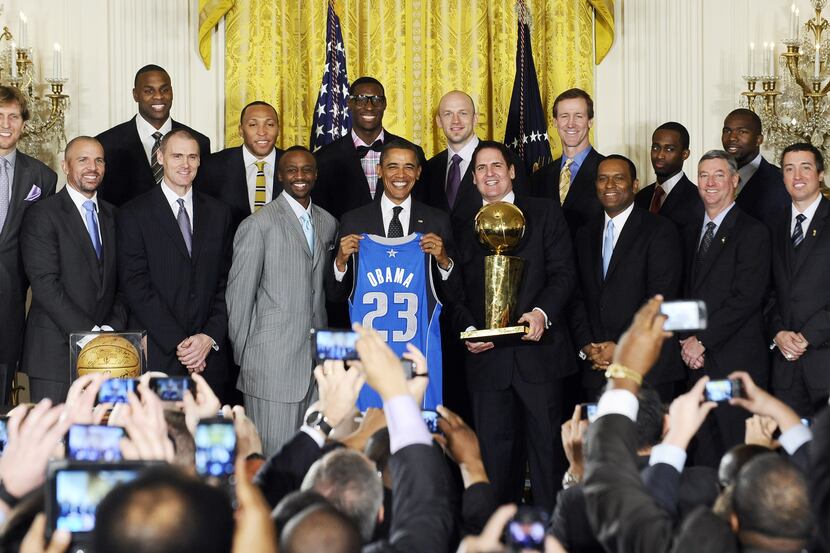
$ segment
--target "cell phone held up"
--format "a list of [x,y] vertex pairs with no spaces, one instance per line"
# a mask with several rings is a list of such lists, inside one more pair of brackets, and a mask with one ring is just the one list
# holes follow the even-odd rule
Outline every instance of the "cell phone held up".
[[545,534],[548,523],[548,517],[546,512],[535,507],[521,506],[505,527],[503,540],[509,551],[523,551],[527,550],[544,551]]
[[683,300],[679,301],[671,301],[663,302],[660,308],[660,312],[668,318],[664,323],[663,329],[667,331],[672,331],[691,332],[703,330],[707,329],[707,311],[705,303],[700,300]]
[[746,398],[746,396],[742,381],[737,379],[731,379],[727,380],[712,380],[706,383],[704,393],[705,401],[713,401],[718,403],[727,402],[734,398]]
[[311,331],[313,346],[313,353],[316,364],[319,364],[326,360],[341,360],[345,361],[359,359],[355,346],[358,336],[356,332],[350,330],[332,329],[312,329]]

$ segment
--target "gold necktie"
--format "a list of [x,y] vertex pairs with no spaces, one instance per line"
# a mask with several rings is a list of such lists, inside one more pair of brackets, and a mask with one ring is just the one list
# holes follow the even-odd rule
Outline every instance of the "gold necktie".
[[573,162],[572,158],[566,160],[564,165],[561,170],[559,181],[559,193],[560,203],[563,204],[568,193],[571,183],[571,172],[570,167]]
[[255,185],[254,211],[256,211],[266,204],[266,184],[264,171],[265,161],[257,161],[255,163],[257,170]]

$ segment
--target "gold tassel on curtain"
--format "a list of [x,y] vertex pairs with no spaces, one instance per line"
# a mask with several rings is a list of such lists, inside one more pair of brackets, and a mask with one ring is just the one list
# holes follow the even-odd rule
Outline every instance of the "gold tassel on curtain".
[[[341,21],[350,81],[367,74],[383,82],[388,100],[383,126],[423,146],[428,157],[444,148],[444,137],[434,123],[434,113],[441,95],[452,89],[466,90],[474,99],[481,117],[477,133],[481,138],[503,139],[515,71],[517,27],[514,2],[510,0],[337,0],[336,9]],[[237,131],[239,112],[248,101],[263,100],[273,104],[281,116],[279,145],[308,144],[313,110],[319,90],[325,57],[324,42],[327,0],[200,0],[200,8],[212,3],[216,9],[212,14],[202,11],[200,20],[209,25],[219,10],[226,16],[225,85],[226,146],[241,144]],[[613,0],[533,0],[529,1],[534,58],[545,108],[548,113],[558,92],[576,86],[592,92],[594,59],[601,60],[613,41]],[[206,33],[200,32],[201,46],[210,41],[209,26]],[[596,14],[596,53],[594,47],[594,19]],[[552,139],[554,150],[559,150],[558,141]]]

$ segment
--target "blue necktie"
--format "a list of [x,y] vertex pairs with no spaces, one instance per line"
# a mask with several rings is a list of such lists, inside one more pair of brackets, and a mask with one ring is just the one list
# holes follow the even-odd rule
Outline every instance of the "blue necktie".
[[85,220],[87,230],[97,257],[100,260],[102,252],[102,247],[99,234],[98,224],[96,216],[95,204],[92,200],[87,200],[82,204],[85,210]]
[[602,255],[603,261],[603,278],[605,278],[613,252],[614,246],[614,225],[612,220],[609,220],[606,227],[603,243]]
[[309,249],[313,256],[314,250],[314,231],[312,222],[310,214],[306,212],[303,215],[300,220],[301,220],[302,225]]

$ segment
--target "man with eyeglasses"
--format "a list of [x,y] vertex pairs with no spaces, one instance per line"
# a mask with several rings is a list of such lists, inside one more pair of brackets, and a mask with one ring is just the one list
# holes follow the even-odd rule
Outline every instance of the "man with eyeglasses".
[[[681,338],[681,357],[690,370],[690,380],[694,382],[704,375],[713,380],[726,379],[733,371],[746,371],[759,386],[766,388],[768,373],[768,349],[765,342],[762,313],[770,272],[771,249],[769,232],[764,224],[746,214],[735,202],[735,194],[739,181],[738,165],[732,154],[719,150],[712,150],[703,155],[698,165],[698,191],[704,206],[704,215],[698,224],[688,224],[684,230],[686,263],[684,298],[705,301],[708,314],[707,328]],[[733,446],[743,442],[747,411],[727,404],[720,404],[702,426],[697,436],[695,464],[717,467],[721,456]]]
[[[372,77],[360,77],[350,85],[348,103],[352,124],[351,132],[319,150],[316,154],[318,167],[317,185],[312,193],[314,203],[329,212],[339,220],[345,212],[379,200],[384,186],[378,182],[377,166],[383,144],[402,139],[383,129],[383,117],[387,103],[383,86],[378,80]],[[420,183],[424,178],[423,173],[413,191],[413,195],[417,200],[422,198]],[[426,160],[422,149],[416,145],[421,168],[425,166]]]

